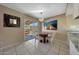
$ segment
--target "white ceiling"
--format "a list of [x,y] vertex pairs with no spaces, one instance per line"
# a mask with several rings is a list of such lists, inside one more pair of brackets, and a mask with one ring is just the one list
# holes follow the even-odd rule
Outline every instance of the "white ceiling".
[[[44,17],[45,18],[58,15],[65,13],[66,8],[67,4],[65,3],[36,3],[38,4],[30,3],[4,3],[0,5],[3,5],[10,8],[23,13],[34,17],[39,18]],[[40,14],[40,12],[43,12],[43,14]]]

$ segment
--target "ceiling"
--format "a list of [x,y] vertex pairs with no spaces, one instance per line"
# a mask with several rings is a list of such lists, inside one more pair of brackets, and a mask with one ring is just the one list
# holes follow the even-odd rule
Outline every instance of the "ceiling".
[[[0,5],[3,5],[7,7],[15,10],[23,13],[31,16],[34,17],[39,18],[43,18],[41,17],[45,18],[58,15],[66,13],[65,12],[67,4],[65,3],[3,3]],[[41,13],[42,11],[42,15]]]

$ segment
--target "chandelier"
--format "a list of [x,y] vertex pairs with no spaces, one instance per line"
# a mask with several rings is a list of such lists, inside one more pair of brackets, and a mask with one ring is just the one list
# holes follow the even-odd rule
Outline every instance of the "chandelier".
[[44,21],[44,18],[39,18],[39,21],[42,22]]
[[[43,22],[44,20],[44,18],[42,17],[38,19],[40,20],[38,21]],[[43,12],[41,12],[40,13],[43,17]]]

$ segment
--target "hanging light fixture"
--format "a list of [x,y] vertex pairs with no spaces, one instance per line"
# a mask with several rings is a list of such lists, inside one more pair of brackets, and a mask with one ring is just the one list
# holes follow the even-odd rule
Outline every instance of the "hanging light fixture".
[[44,21],[44,18],[39,18],[39,21],[42,22]]
[[[44,18],[42,17],[38,19],[40,20],[38,21],[43,22],[44,20]],[[43,17],[43,11],[39,13],[42,15]]]

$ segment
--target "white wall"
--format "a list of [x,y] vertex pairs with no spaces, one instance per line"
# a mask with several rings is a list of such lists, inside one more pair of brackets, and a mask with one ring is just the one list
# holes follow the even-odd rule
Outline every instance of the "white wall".
[[[19,12],[6,7],[0,5],[0,48],[6,47],[13,46],[17,44],[22,43],[24,40],[24,21],[30,19],[28,20],[33,20],[33,18],[23,14]],[[4,16],[3,18],[4,13],[5,13],[19,17],[20,17],[20,27],[16,28],[18,27],[3,27]]]

